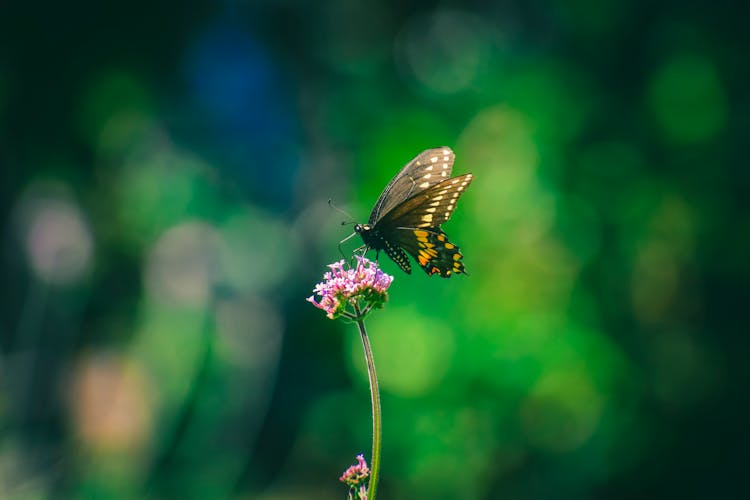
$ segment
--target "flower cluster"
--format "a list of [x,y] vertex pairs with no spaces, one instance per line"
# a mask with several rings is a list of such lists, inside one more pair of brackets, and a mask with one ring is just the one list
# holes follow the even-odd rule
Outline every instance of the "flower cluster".
[[370,473],[370,471],[362,454],[356,456],[358,463],[349,467],[338,480],[346,484],[350,487],[349,498],[359,500],[367,500],[367,484]]
[[356,256],[357,262],[356,267],[348,269],[344,260],[329,265],[330,271],[324,274],[324,281],[316,285],[313,291],[320,297],[319,301],[315,301],[315,296],[310,296],[307,300],[320,309],[325,311],[328,318],[334,319],[342,315],[351,318],[356,317],[346,310],[347,304],[358,307],[361,300],[366,305],[362,316],[372,309],[381,307],[388,297],[387,291],[394,278],[380,270],[377,264],[361,256]]

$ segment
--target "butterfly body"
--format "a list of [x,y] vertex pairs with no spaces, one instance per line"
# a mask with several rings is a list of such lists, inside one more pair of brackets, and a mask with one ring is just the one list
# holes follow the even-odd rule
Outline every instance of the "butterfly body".
[[390,242],[381,232],[380,228],[374,228],[368,224],[360,225],[354,225],[355,232],[359,233],[363,240],[367,248],[376,250],[376,252],[385,251],[388,256],[403,270],[409,275],[411,272],[411,265],[408,257],[404,250]]
[[461,261],[463,257],[458,246],[450,242],[440,226],[449,219],[455,209],[457,200],[473,179],[472,173],[450,178],[454,156],[449,147],[426,150],[410,162],[392,179],[378,199],[367,224],[356,224],[354,229],[362,238],[367,249],[382,250],[406,273],[411,273],[411,265],[407,253],[413,257],[428,275],[438,274],[443,277],[449,277],[453,274],[465,273],[465,267]]

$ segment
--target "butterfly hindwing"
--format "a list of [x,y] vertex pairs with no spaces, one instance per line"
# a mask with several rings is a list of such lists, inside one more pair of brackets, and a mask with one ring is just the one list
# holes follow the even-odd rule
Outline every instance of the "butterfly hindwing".
[[461,260],[463,256],[458,246],[450,242],[446,234],[439,227],[429,229],[402,229],[398,231],[399,235],[397,239],[402,248],[411,254],[428,275],[438,274],[442,277],[449,277],[453,274],[465,273],[465,268]]
[[450,177],[455,157],[453,151],[447,147],[427,149],[404,166],[388,184],[378,199],[370,215],[369,222],[372,226],[377,223],[379,219],[401,203],[418,193]]

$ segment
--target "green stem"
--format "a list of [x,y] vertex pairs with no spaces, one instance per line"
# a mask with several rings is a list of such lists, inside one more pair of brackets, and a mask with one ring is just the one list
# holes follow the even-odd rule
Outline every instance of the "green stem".
[[355,309],[357,316],[357,324],[363,345],[369,378],[372,405],[373,427],[373,433],[372,456],[370,464],[371,473],[369,482],[368,495],[368,500],[375,500],[378,481],[380,462],[381,435],[382,431],[381,424],[381,411],[379,390],[373,356],[368,336],[365,327],[364,321],[358,304],[355,304]]

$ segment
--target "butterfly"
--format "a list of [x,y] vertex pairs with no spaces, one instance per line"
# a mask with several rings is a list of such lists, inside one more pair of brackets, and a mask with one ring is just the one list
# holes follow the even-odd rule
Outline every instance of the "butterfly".
[[367,224],[356,224],[353,230],[361,236],[366,250],[373,249],[379,254],[382,249],[406,274],[411,274],[411,264],[407,254],[411,255],[428,275],[438,274],[446,279],[453,274],[466,273],[459,247],[450,242],[440,226],[450,218],[456,206],[458,199],[473,180],[473,175],[469,173],[454,178],[450,178],[455,157],[453,152],[448,146],[424,151],[408,163],[387,185],[376,202]]

